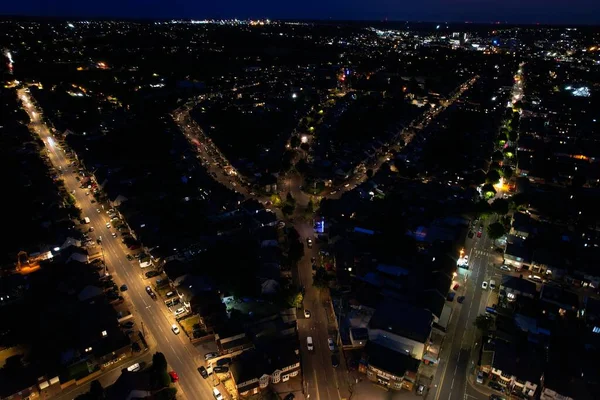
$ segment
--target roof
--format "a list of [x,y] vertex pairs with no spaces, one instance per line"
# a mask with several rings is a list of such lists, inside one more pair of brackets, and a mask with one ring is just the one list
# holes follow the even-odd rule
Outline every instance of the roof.
[[536,285],[535,283],[521,277],[516,277],[509,275],[502,275],[502,281],[501,286],[517,291],[534,295],[537,293]]
[[560,287],[549,284],[542,285],[540,296],[541,300],[559,304],[560,305],[570,306],[572,310],[577,310],[579,307],[579,298],[576,293],[566,290]]
[[509,243],[506,248],[505,252],[505,256],[508,255],[516,258],[525,263],[530,263],[531,257],[530,251],[526,248],[517,244]]
[[237,384],[253,380],[254,379],[258,379],[266,373],[269,373],[268,363],[264,356],[255,350],[251,350],[243,353],[233,361],[233,362],[230,366],[230,371],[234,380]]
[[503,373],[515,376],[517,379],[531,382],[535,384],[539,384],[542,375],[545,356],[542,350],[538,349],[528,342],[524,342],[521,346],[501,340],[497,340],[495,344],[494,355],[492,363],[493,367],[502,371]]
[[365,350],[369,366],[385,371],[393,375],[401,377],[405,375],[407,371],[416,373],[420,364],[420,360],[414,359],[408,355],[390,349],[374,342],[369,341],[366,345]]
[[433,318],[430,311],[413,307],[409,305],[390,299],[385,299],[377,308],[369,323],[369,329],[378,329],[388,331],[400,336],[414,340],[421,343],[425,343],[429,337],[432,327]]

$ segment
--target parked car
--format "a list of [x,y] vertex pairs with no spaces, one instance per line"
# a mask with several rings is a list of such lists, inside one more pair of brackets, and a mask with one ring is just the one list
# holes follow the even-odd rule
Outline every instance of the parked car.
[[174,383],[178,382],[179,380],[178,374],[174,371],[170,371],[169,374],[170,378],[171,376],[171,381]]
[[219,356],[219,353],[215,352],[209,352],[204,355],[205,360],[207,361],[211,359],[215,358]]
[[309,318],[311,317],[311,313],[310,310],[304,309],[304,316],[305,318]]
[[473,231],[469,231],[468,236],[468,238],[471,238],[469,239],[473,238],[474,234],[474,233]]
[[311,238],[307,238],[307,246],[308,248],[312,248],[312,245],[313,243]]
[[225,373],[229,372],[229,367],[225,366],[215,366],[213,369],[214,372],[217,373]]
[[478,230],[477,234],[477,238],[481,238],[482,234],[482,230],[480,230],[482,229]]
[[134,324],[135,324],[134,321],[128,321],[124,323],[123,322],[122,327],[123,327],[127,329],[129,329],[133,328]]
[[465,296],[460,296],[457,298],[457,302],[461,304],[464,302],[465,298]]
[[172,330],[174,334],[178,335],[180,333],[180,329],[179,328],[176,324],[172,324],[171,329]]
[[121,284],[120,291],[123,292],[128,290],[128,288],[126,284],[123,284],[122,286]]
[[334,367],[334,368],[339,366],[339,359],[336,354],[332,354],[331,357],[332,366]]
[[488,386],[495,390],[502,392],[505,390],[503,386],[494,381],[490,381],[488,384]]
[[207,379],[209,375],[205,367],[203,366],[201,366],[197,369],[198,371],[204,379]]
[[216,364],[218,365],[216,366],[224,366],[229,365],[232,361],[232,359],[228,357],[227,357],[225,358],[224,358],[217,360]]
[[126,254],[128,255],[126,256],[129,261],[131,261],[135,258],[130,254]]
[[146,278],[151,278],[159,275],[161,274],[157,271],[153,270],[145,273]]
[[423,395],[425,388],[425,386],[423,385],[419,385],[416,392],[418,396],[419,395]]
[[458,290],[458,289],[460,286],[458,283],[454,285],[453,288],[454,291]]
[[187,310],[183,307],[179,308],[174,312],[174,314],[176,317],[185,313],[186,311]]
[[482,284],[482,288],[483,290],[487,290],[488,286],[488,282],[487,281],[483,281]]
[[293,400],[295,399],[295,395],[293,393],[289,393],[289,394],[285,396],[283,400]]
[[139,363],[136,363],[126,368],[130,372],[136,372],[140,370],[141,368]]
[[330,350],[331,351],[335,351],[335,346],[334,342],[332,338],[328,338],[328,346]]
[[476,382],[479,384],[483,384],[484,380],[484,375],[482,371],[480,371],[477,373]]
[[511,271],[511,268],[508,266],[503,264],[503,265],[500,266],[500,269],[506,271]]
[[152,299],[156,299],[156,295],[153,291],[150,286],[146,286],[146,291],[150,296]]

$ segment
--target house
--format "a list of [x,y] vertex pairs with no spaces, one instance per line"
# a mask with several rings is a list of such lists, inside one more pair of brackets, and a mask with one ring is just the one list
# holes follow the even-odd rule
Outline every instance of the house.
[[365,348],[363,357],[366,362],[366,373],[369,380],[377,383],[387,388],[395,390],[405,389],[411,391],[417,380],[417,375],[420,361],[403,352],[394,351],[375,342],[369,341]]
[[551,284],[546,284],[542,286],[540,294],[540,303],[545,313],[549,315],[564,317],[568,316],[575,317],[579,311],[579,299],[577,294],[562,288],[562,287]]
[[[40,373],[40,369],[38,365],[24,363],[19,359],[19,365],[15,364],[10,366],[5,365],[0,371],[0,399],[20,400],[41,398],[45,399],[60,394],[62,390],[60,380],[58,376],[48,379]],[[21,356],[12,356],[16,358]]]
[[300,362],[299,351],[296,346],[292,346],[289,341],[283,341],[271,345],[266,353],[257,350],[253,350],[245,352],[235,359],[230,366],[231,376],[239,396],[247,396],[255,394],[264,389],[271,383],[287,382],[291,377],[299,376],[300,370]]
[[505,264],[514,266],[518,270],[522,269],[525,265],[528,266],[531,264],[531,255],[530,251],[526,248],[520,245],[512,243],[508,243],[504,255],[504,260]]
[[226,327],[221,328],[215,336],[216,343],[221,354],[230,354],[249,349],[253,347],[252,343],[241,328],[242,327],[232,327],[231,325]]
[[523,278],[522,276],[516,277],[509,275],[502,275],[502,279],[500,284],[499,297],[502,298],[506,298],[510,302],[517,301],[520,296],[528,297],[533,299],[537,297],[537,291],[536,284],[533,282]]
[[496,378],[499,384],[520,392],[529,398],[533,397],[542,379],[545,354],[543,350],[536,347],[530,343],[523,340],[516,339],[516,343],[505,341],[497,338],[493,346],[493,355],[491,365],[491,372]]
[[510,232],[508,233],[525,239],[534,233],[533,221],[530,216],[524,213],[517,212],[513,216]]
[[385,299],[377,308],[369,322],[369,340],[387,348],[398,352],[402,352],[418,360],[422,359],[429,341],[431,335],[433,319],[432,315],[429,311],[422,309],[390,299]]

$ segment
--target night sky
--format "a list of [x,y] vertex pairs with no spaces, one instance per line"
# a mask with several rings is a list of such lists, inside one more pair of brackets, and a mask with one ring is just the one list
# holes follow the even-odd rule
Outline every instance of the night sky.
[[9,15],[76,17],[145,18],[261,18],[286,19],[383,20],[466,21],[481,22],[502,21],[518,23],[556,23],[579,24],[600,24],[600,0],[391,0],[7,0],[0,3],[0,14]]

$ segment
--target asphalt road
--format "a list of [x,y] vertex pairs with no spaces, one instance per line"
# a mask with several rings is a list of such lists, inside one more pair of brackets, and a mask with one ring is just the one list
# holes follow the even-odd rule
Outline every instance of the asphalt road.
[[[482,281],[489,281],[491,275],[495,273],[495,267],[491,266],[495,257],[492,247],[492,241],[487,236],[484,228],[480,239],[475,236],[469,242],[466,251],[469,255],[469,274],[466,282],[459,277],[461,284],[466,285],[465,300],[455,311],[454,320],[456,325],[450,343],[444,343],[450,350],[447,358],[440,363],[440,384],[434,400],[462,400],[467,396],[482,399],[486,397],[468,387],[467,375],[473,372],[476,362],[475,358],[480,345],[479,341],[479,334],[473,324],[477,316],[485,313],[485,309],[491,289],[482,290]],[[496,285],[500,283],[496,277]]]
[[[326,294],[321,294],[312,285],[312,272],[311,257],[318,257],[319,247],[314,238],[314,233],[311,221],[306,221],[296,216],[293,223],[305,245],[305,255],[299,263],[297,270],[293,272],[294,283],[305,287],[304,308],[311,310],[311,318],[307,319],[300,313],[298,323],[298,328],[302,359],[304,388],[306,394],[310,395],[311,399],[323,400],[334,399],[338,400],[344,396],[344,385],[347,385],[347,372],[343,359],[340,354],[340,365],[336,368],[332,367],[331,358],[332,352],[329,350],[327,340],[329,336],[327,315],[324,305]],[[195,146],[200,162],[204,162],[205,167],[215,180],[249,198],[253,198],[264,203],[270,199],[268,197],[255,194],[247,187],[239,176],[227,174],[224,167],[230,164],[197,124],[189,116],[187,110],[174,112],[173,118],[183,132]],[[293,174],[286,178],[284,185],[280,190],[284,193],[291,192],[298,204],[298,213],[302,213],[304,208],[308,203],[310,196],[300,189],[303,182],[302,177],[298,174]],[[314,343],[314,351],[308,352],[306,338],[312,336]],[[313,248],[309,249],[306,244],[307,237],[313,238]]]
[[83,213],[83,217],[89,217],[94,230],[89,236],[95,238],[102,235],[102,244],[105,262],[118,285],[125,283],[129,289],[124,293],[134,305],[133,315],[138,325],[143,320],[143,331],[157,344],[157,350],[164,354],[170,367],[179,374],[180,380],[177,385],[179,398],[213,400],[211,387],[207,381],[202,379],[196,368],[201,364],[194,359],[199,355],[183,333],[176,335],[169,329],[175,321],[161,300],[153,301],[145,291],[146,281],[143,280],[141,268],[126,259],[127,250],[118,238],[113,238],[110,231],[105,225],[109,220],[105,212],[97,213],[98,203],[92,204],[90,200],[92,195],[86,196],[84,189],[80,189],[80,185],[64,153],[40,117],[40,113],[32,103],[28,93],[19,89],[19,95],[31,119],[30,128],[34,130],[44,142],[52,163],[57,170],[63,171],[63,178],[68,191],[76,190],[74,195]]

